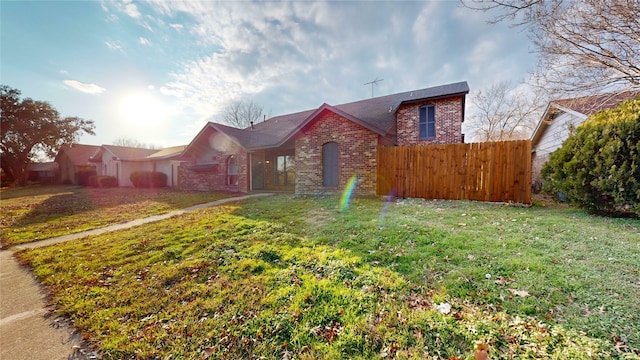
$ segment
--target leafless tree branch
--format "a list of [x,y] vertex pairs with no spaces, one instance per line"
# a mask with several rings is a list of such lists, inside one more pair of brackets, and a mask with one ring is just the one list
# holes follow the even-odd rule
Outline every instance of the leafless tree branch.
[[478,91],[470,96],[470,103],[473,108],[467,128],[472,134],[472,141],[499,141],[525,139],[529,137],[534,128],[545,103],[541,93],[532,89],[528,92],[514,88],[508,80],[491,85],[488,89]]
[[245,128],[250,126],[252,122],[256,123],[264,116],[266,116],[262,106],[250,100],[248,101],[233,101],[227,104],[223,111],[222,117],[225,122],[231,126],[238,128]]
[[564,94],[586,94],[614,90],[634,90],[640,88],[640,0],[584,0],[578,1],[558,0],[462,0],[464,7],[480,11],[497,13],[490,23],[507,20],[518,26],[524,25],[528,27],[530,37],[539,56],[534,75],[552,91]]

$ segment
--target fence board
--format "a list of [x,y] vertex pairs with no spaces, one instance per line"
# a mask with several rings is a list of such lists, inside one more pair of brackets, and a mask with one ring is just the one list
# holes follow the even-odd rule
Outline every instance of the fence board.
[[379,195],[393,194],[400,197],[413,197],[447,199],[463,199],[483,201],[531,203],[531,142],[527,140],[498,142],[418,146],[378,147],[377,191]]

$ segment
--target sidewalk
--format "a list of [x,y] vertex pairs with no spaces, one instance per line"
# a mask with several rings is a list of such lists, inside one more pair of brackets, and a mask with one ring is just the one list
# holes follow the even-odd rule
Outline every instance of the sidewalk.
[[69,235],[62,236],[17,246],[0,251],[0,360],[13,360],[98,359],[97,355],[82,347],[80,335],[63,319],[57,318],[52,309],[46,306],[46,294],[29,269],[21,266],[13,256],[12,249],[37,248],[72,240],[128,228],[173,217],[199,209],[255,197],[274,195],[269,193],[260,193],[243,196],[228,198],[175,211],[165,214],[134,220],[129,222]]

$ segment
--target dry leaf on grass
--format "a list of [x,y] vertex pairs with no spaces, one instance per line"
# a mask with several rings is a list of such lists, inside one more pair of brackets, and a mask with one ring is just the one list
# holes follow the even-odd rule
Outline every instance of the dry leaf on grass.
[[476,345],[475,355],[475,359],[478,360],[488,360],[488,352],[489,346],[485,344],[480,343]]
[[527,290],[522,290],[510,289],[506,289],[514,295],[521,297],[525,297],[529,296],[529,294]]

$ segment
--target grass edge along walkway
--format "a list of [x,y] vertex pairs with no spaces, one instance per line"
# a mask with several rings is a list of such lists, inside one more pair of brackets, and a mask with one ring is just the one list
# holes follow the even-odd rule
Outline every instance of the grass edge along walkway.
[[104,227],[80,232],[72,234],[63,235],[42,240],[10,246],[9,249],[16,250],[31,249],[43,247],[65,242],[91,236],[94,236],[119,230],[126,229],[145,224],[159,221],[194,211],[200,209],[237,201],[245,200],[251,198],[275,195],[272,193],[258,193],[234,197],[226,198],[202,204],[195,205],[181,210],[176,210],[163,214],[146,217],[137,219],[123,223],[116,224]]

